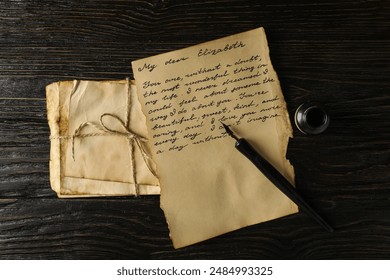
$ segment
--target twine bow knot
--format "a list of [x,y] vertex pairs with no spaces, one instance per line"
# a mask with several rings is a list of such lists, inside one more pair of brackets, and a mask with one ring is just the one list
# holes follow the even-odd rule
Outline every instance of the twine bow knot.
[[[129,142],[130,153],[132,169],[132,173],[133,181],[135,185],[136,195],[137,197],[139,194],[139,186],[137,181],[136,170],[136,166],[134,154],[135,145],[137,145],[140,151],[144,161],[147,167],[152,174],[156,177],[158,177],[149,163],[150,157],[145,150],[144,145],[147,141],[147,139],[141,136],[130,130],[120,118],[116,115],[108,113],[105,113],[100,116],[99,125],[92,122],[85,122],[80,124],[75,130],[72,136],[72,157],[75,161],[75,138],[82,138],[98,136],[116,135],[127,138]],[[104,121],[105,118],[110,118],[116,122],[115,128],[110,128]],[[99,132],[87,133],[82,133],[82,130],[87,127],[92,127]]]
[[[131,107],[130,100],[130,83],[129,79],[126,79],[127,87],[127,99],[126,122],[122,121],[121,118],[114,114],[108,113],[103,113],[99,119],[99,124],[92,122],[86,122],[82,123],[75,129],[73,134],[70,136],[71,140],[71,151],[73,160],[75,160],[75,138],[80,138],[80,139],[89,137],[115,135],[127,138],[129,143],[130,156],[131,160],[133,181],[135,186],[135,195],[139,196],[139,187],[136,174],[136,164],[134,154],[135,146],[138,146],[143,159],[151,174],[157,178],[157,175],[149,163],[150,157],[146,151],[144,145],[148,140],[134,132],[130,128],[130,111]],[[97,131],[90,133],[82,133],[83,129],[87,127],[92,127]],[[71,96],[74,94],[80,82],[76,80]],[[104,119],[113,121],[110,125],[105,123]],[[62,139],[61,135],[59,138]]]

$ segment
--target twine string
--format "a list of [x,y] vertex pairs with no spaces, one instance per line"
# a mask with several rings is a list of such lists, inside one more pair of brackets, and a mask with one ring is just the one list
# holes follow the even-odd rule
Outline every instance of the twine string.
[[[133,181],[135,185],[136,195],[139,196],[139,186],[137,181],[135,157],[134,156],[135,145],[137,145],[141,153],[143,159],[147,167],[152,174],[156,177],[158,177],[154,171],[149,162],[150,157],[146,151],[144,145],[147,141],[147,139],[133,132],[125,126],[124,122],[116,115],[108,113],[105,113],[100,116],[100,125],[90,122],[85,122],[80,124],[75,130],[72,136],[72,143],[71,147],[73,160],[75,160],[75,138],[83,138],[99,136],[111,135],[115,135],[128,138],[129,143],[129,147],[131,160]],[[116,120],[119,125],[119,129],[109,128],[104,122],[104,118],[110,117]],[[87,127],[92,127],[98,132],[94,133],[81,133]]]
[[[119,116],[109,113],[103,113],[99,119],[99,124],[92,122],[83,122],[76,128],[71,136],[62,136],[50,137],[53,139],[71,139],[71,151],[73,162],[75,159],[75,139],[78,138],[82,139],[90,137],[114,135],[127,138],[129,143],[129,149],[131,161],[132,177],[135,187],[135,195],[139,196],[140,192],[136,174],[135,149],[136,145],[139,149],[142,157],[150,173],[157,178],[157,175],[150,164],[151,157],[148,154],[145,148],[145,144],[148,140],[134,132],[129,128],[130,120],[130,108],[131,110],[130,101],[130,83],[127,78],[127,84],[128,88],[127,97],[126,119],[124,123]],[[108,118],[112,118],[117,124],[114,129],[108,125],[104,123],[104,119]],[[85,133],[81,132],[88,127],[94,128],[95,132]],[[76,88],[77,82],[75,86]]]

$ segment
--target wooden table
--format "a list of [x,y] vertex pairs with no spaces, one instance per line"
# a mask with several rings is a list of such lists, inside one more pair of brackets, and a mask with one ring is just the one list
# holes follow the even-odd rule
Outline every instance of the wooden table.
[[[390,258],[390,100],[389,95],[390,1],[363,1],[329,0],[314,3],[308,0],[240,1],[166,1],[160,0],[138,1],[123,0],[103,1],[59,1],[27,0],[23,1],[1,1],[0,30],[0,259],[252,259],[333,259]],[[291,117],[300,103],[312,101],[324,104],[331,117],[331,125],[325,133],[314,137],[303,136],[294,126],[294,137],[290,142],[287,156],[295,166],[297,189],[336,229],[335,233],[327,233],[303,213],[252,226],[179,250],[174,250],[168,235],[168,229],[157,197],[136,197],[59,200],[49,186],[49,130],[46,118],[45,86],[53,81],[76,79],[122,79],[132,76],[131,61],[255,28],[265,27],[269,42],[273,64],[278,73]]]

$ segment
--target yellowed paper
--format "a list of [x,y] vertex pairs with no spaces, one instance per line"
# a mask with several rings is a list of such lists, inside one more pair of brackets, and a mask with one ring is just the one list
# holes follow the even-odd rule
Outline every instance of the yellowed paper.
[[259,28],[254,30],[187,48],[139,60],[132,63],[139,97],[146,117],[148,129],[161,186],[161,206],[165,213],[174,247],[179,248],[237,229],[297,212],[297,207],[271,183],[242,155],[234,147],[235,142],[224,133],[220,122],[230,125],[237,134],[245,138],[268,160],[292,182],[294,181],[294,170],[285,157],[288,139],[293,133],[277,76],[270,61],[268,46],[263,28]]
[[132,195],[139,194],[159,194],[160,190],[158,179],[153,174],[155,166],[151,158],[145,158],[150,152],[147,142],[136,142],[135,139],[147,138],[147,131],[145,120],[136,93],[134,82],[124,80],[99,82],[95,81],[70,81],[54,83],[46,86],[48,118],[51,134],[50,175],[52,189],[61,197]]

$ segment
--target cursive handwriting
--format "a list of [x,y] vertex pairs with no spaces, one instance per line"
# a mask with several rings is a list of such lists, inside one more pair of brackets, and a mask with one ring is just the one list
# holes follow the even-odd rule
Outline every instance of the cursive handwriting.
[[[226,137],[220,122],[224,122],[235,125],[247,124],[256,122],[263,123],[282,116],[281,112],[284,108],[279,105],[280,100],[272,94],[272,84],[277,81],[277,77],[261,54],[245,51],[246,43],[240,40],[225,44],[221,48],[205,47],[198,49],[195,55],[189,55],[190,52],[164,57],[158,66],[152,60],[141,67],[150,71],[157,69],[153,74],[142,76],[141,82],[143,90],[140,94],[146,110],[152,134],[153,144],[157,154],[169,152],[180,152],[194,145],[200,145]],[[209,62],[208,60],[220,54],[220,62],[214,58]],[[177,68],[172,69],[175,63]]]
[[198,52],[198,57],[202,56],[213,55],[217,55],[217,54],[233,50],[237,48],[241,48],[245,47],[245,44],[241,41],[236,41],[235,43],[231,44],[226,44],[223,48],[209,49],[210,48],[200,49]]
[[143,63],[145,64],[141,67],[137,67],[139,68],[137,69],[140,73],[141,72],[146,69],[147,70],[150,72],[151,72],[158,66],[155,64]]
[[184,61],[190,58],[188,57],[179,57],[181,58],[174,59],[170,58],[166,61],[165,62],[164,64],[167,65],[179,63],[179,62]]

